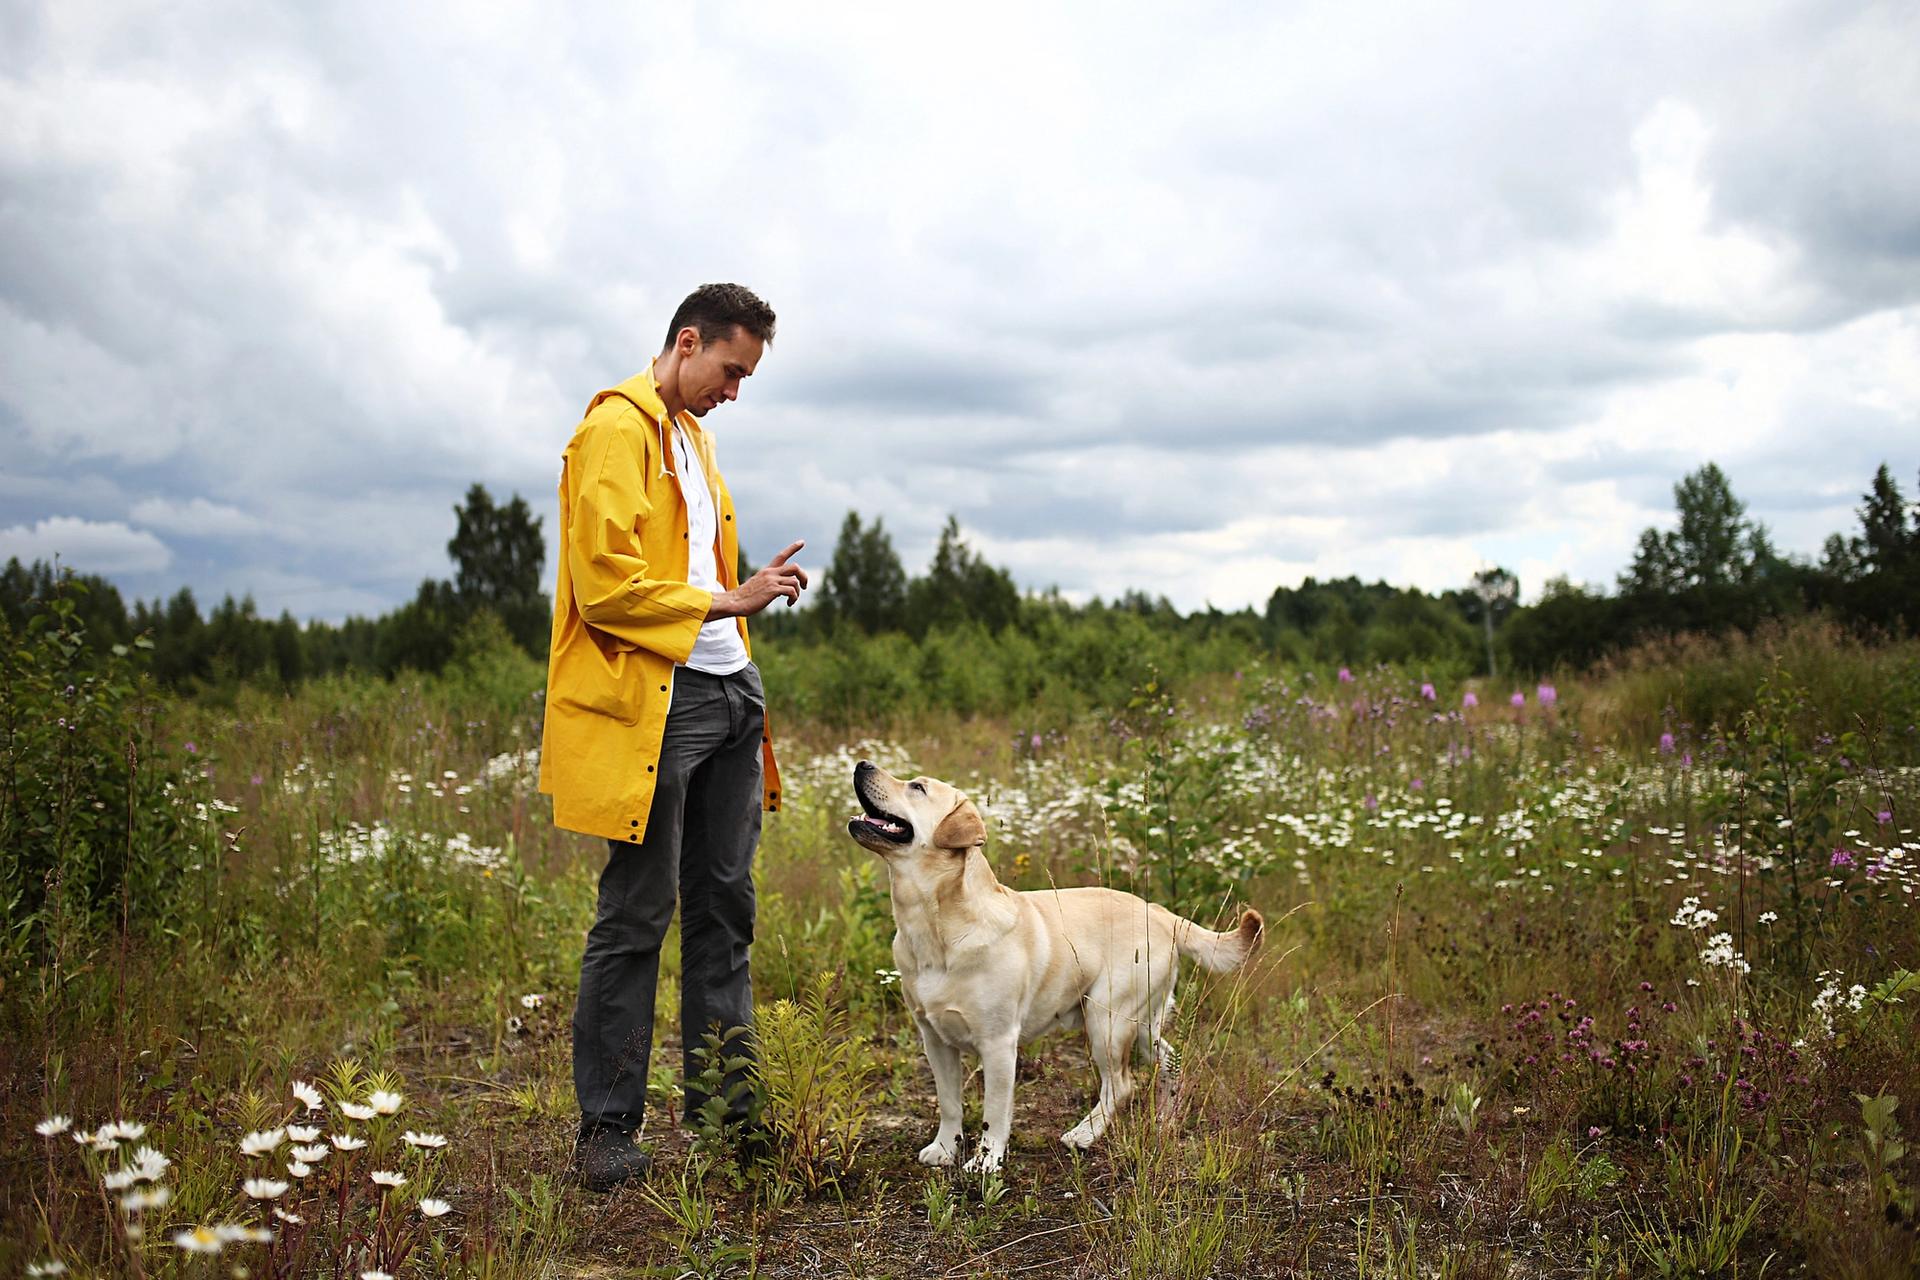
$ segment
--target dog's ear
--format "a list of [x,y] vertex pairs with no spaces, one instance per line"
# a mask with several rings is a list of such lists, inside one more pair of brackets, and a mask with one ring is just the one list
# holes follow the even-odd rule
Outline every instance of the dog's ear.
[[941,822],[933,833],[932,844],[938,848],[959,851],[964,851],[984,844],[986,837],[984,822],[976,807],[970,800],[963,799]]

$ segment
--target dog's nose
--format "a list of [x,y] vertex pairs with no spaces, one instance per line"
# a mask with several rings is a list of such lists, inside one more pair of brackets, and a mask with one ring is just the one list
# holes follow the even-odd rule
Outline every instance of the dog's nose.
[[868,761],[863,759],[856,764],[855,769],[855,773],[856,777],[864,773],[872,771],[875,767]]

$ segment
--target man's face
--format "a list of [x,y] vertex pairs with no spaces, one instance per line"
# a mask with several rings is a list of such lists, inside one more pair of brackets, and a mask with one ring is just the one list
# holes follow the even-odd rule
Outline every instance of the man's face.
[[737,399],[741,381],[752,374],[762,354],[764,343],[736,325],[727,337],[703,343],[693,328],[683,329],[676,339],[680,355],[678,382],[682,403],[695,417],[701,417],[719,404]]

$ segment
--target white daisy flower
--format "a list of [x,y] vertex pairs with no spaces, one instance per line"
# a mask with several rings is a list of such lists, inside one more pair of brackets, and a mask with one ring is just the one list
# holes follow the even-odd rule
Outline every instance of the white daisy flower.
[[395,1280],[390,1274],[377,1270],[369,1270],[359,1273],[359,1280]]
[[520,997],[520,1002],[523,1008],[530,1010],[540,1008],[544,1002],[544,994],[538,993],[530,993]]
[[276,1219],[296,1225],[302,1224],[303,1220],[299,1215],[276,1206],[273,1210],[273,1215]]
[[393,1115],[402,1107],[404,1099],[400,1093],[387,1091],[377,1091],[369,1096],[368,1103],[380,1115]]
[[257,1157],[271,1152],[285,1140],[286,1135],[284,1128],[249,1133],[242,1139],[241,1150],[247,1157]]
[[25,1273],[28,1277],[49,1277],[63,1275],[67,1269],[66,1263],[56,1260],[29,1264]]
[[171,1199],[171,1189],[164,1186],[135,1189],[120,1198],[120,1204],[123,1210],[130,1214],[137,1213],[147,1209],[164,1207]]
[[329,1154],[329,1148],[323,1144],[296,1146],[290,1150],[290,1157],[296,1161],[309,1164],[319,1162]]
[[149,1146],[142,1146],[134,1152],[133,1161],[138,1181],[155,1181],[164,1175],[171,1164],[170,1159],[158,1150]]
[[297,1080],[292,1083],[291,1089],[294,1095],[310,1112],[323,1108],[324,1101],[319,1091],[309,1082]]
[[148,1128],[144,1123],[117,1121],[101,1129],[101,1136],[107,1136],[110,1130],[113,1137],[119,1141],[132,1141],[144,1136]]
[[377,1184],[393,1188],[398,1188],[406,1185],[407,1180],[405,1176],[399,1172],[383,1170],[375,1170],[370,1174],[371,1180]]
[[[35,1125],[35,1132],[44,1137],[52,1137],[66,1131],[72,1122],[70,1117],[62,1115],[53,1115]],[[64,1271],[64,1263],[55,1263],[44,1264],[61,1267]]]
[[322,1131],[319,1126],[306,1126],[288,1125],[287,1130],[287,1135],[290,1140],[297,1143],[311,1143],[316,1141],[320,1138]]
[[131,1167],[123,1167],[104,1174],[102,1181],[103,1187],[109,1191],[121,1191],[133,1185],[138,1179],[138,1171]]
[[256,1200],[270,1200],[277,1199],[289,1189],[290,1184],[284,1181],[262,1178],[255,1178],[244,1181],[243,1188],[247,1195]]
[[448,1144],[448,1139],[443,1135],[431,1133],[417,1133],[413,1131],[408,1131],[403,1134],[403,1141],[409,1145],[420,1148],[429,1149],[436,1149],[444,1147]]
[[366,1121],[372,1119],[376,1113],[373,1107],[361,1104],[347,1102],[340,1104],[340,1109],[348,1118],[358,1121]]
[[351,1151],[363,1148],[367,1145],[365,1140],[350,1135],[332,1134],[330,1140],[334,1148],[341,1151]]
[[287,1170],[290,1176],[296,1179],[304,1179],[312,1173],[312,1166],[297,1160],[289,1162]]
[[451,1210],[451,1204],[445,1201],[433,1198],[425,1198],[420,1201],[418,1208],[422,1215],[431,1219],[443,1216]]
[[266,1243],[272,1240],[272,1233],[264,1228],[235,1223],[222,1223],[214,1226],[213,1231],[225,1243]]
[[172,1238],[172,1242],[176,1247],[191,1253],[218,1254],[224,1246],[225,1242],[212,1228],[202,1225],[189,1230],[176,1233]]

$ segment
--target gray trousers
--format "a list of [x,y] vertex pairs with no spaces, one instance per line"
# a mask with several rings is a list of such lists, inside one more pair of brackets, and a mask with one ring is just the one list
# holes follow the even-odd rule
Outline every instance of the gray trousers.
[[[679,898],[681,914],[683,1072],[689,1083],[685,1111],[694,1114],[706,1099],[690,1084],[703,1067],[695,1057],[709,1031],[751,1027],[752,997],[748,962],[756,907],[750,868],[761,828],[765,702],[757,667],[722,677],[678,667],[658,765],[658,777],[643,842],[609,841],[610,859],[600,879],[597,915],[587,937],[573,1022],[574,1074],[584,1133],[601,1125],[633,1132],[644,1118],[660,950]],[[748,1036],[729,1041],[727,1055],[751,1056]]]

